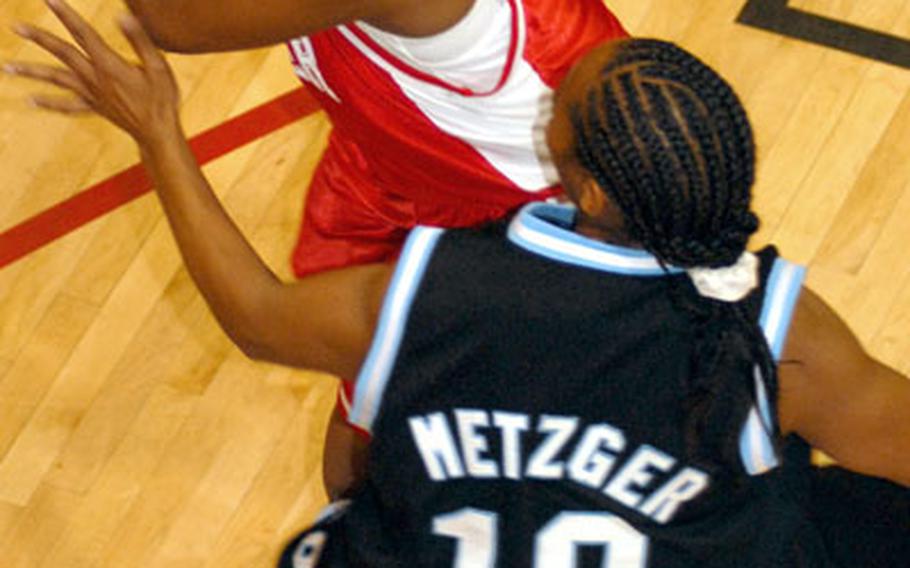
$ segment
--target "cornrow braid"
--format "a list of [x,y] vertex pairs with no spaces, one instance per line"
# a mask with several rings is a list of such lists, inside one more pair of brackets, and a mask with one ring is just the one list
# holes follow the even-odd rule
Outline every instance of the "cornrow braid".
[[[569,110],[578,161],[622,211],[625,232],[666,265],[689,267],[720,268],[737,262],[760,222],[750,208],[755,172],[755,151],[752,130],[743,106],[730,86],[711,68],[676,45],[657,40],[639,39],[621,43],[600,72],[600,80]],[[776,366],[749,302],[727,303],[701,297],[685,282],[686,290],[673,288],[674,302],[693,320],[695,341],[691,377],[685,386],[690,407],[687,430],[690,448],[706,447],[719,450],[726,461],[738,463],[738,434],[755,399],[753,372],[758,368],[770,393],[776,393]]]

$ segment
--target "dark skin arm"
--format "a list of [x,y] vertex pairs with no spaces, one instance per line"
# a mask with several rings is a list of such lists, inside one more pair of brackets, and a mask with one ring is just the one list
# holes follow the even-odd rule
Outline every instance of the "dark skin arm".
[[848,327],[822,299],[808,289],[804,289],[797,307],[779,371],[780,391],[778,403],[782,433],[796,432],[814,446],[828,453],[847,468],[862,473],[891,480],[910,487],[910,380],[869,356]]
[[257,255],[220,204],[193,157],[178,120],[178,89],[168,66],[134,17],[125,15],[120,25],[140,60],[140,66],[129,63],[113,52],[90,26],[62,0],[48,3],[76,42],[75,46],[44,30],[25,25],[17,26],[17,32],[55,56],[64,67],[13,62],[8,71],[71,90],[72,97],[37,96],[32,99],[38,106],[64,113],[96,112],[131,135],[137,143],[190,274],[226,333],[250,356],[292,366],[317,369],[343,377],[355,377],[368,350],[386,288],[394,267],[390,265],[368,265],[316,275],[293,283],[282,283]]
[[404,36],[426,36],[441,32],[455,24],[473,6],[473,0],[182,0],[125,0],[130,8],[138,17],[157,45],[167,50],[193,53],[243,49],[270,45],[356,20],[363,20],[381,29]]
[[328,497],[334,501],[350,496],[358,488],[365,477],[368,452],[370,440],[359,433],[352,428],[336,406],[329,421],[325,442],[325,458],[323,464],[323,480]]

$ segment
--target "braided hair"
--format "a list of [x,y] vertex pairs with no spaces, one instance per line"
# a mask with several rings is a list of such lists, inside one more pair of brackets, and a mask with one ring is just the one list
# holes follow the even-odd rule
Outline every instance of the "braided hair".
[[[751,125],[735,92],[717,73],[694,56],[673,44],[656,40],[638,39],[620,43],[585,94],[568,109],[575,142],[576,159],[621,211],[626,235],[658,258],[665,266],[717,268],[735,264],[760,223],[749,207],[755,172],[755,150]],[[692,319],[695,342],[691,372],[684,389],[688,404],[685,431],[690,449],[707,448],[703,454],[689,457],[715,463],[718,450],[724,462],[738,464],[738,434],[755,400],[754,372],[757,367],[770,392],[776,392],[776,370],[771,353],[747,301],[728,303],[699,296],[686,279],[677,278],[672,285],[674,303]],[[780,437],[772,424],[772,440]]]

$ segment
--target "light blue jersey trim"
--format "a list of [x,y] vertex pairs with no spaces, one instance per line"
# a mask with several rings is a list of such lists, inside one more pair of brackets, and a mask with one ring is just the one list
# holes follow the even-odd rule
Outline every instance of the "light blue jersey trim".
[[[520,247],[553,260],[602,271],[635,276],[663,276],[667,274],[655,257],[646,251],[609,244],[587,238],[573,231],[576,208],[569,206],[563,206],[544,203],[533,203],[525,206],[511,222],[508,232],[509,240]],[[670,274],[682,273],[681,268],[667,267]]]
[[417,227],[412,231],[407,240],[387,292],[381,312],[378,326],[366,360],[358,375],[354,395],[354,402],[349,417],[350,422],[369,432],[377,416],[384,392],[396,361],[414,297],[439,238],[445,232],[439,228]]
[[[805,276],[805,268],[777,257],[767,283],[759,322],[762,328],[775,362],[780,359]],[[771,414],[767,391],[760,374],[756,368],[755,383],[757,406],[751,410],[740,436],[740,455],[745,468],[751,475],[759,475],[779,465],[779,461],[769,434],[773,429],[774,422]]]
[[777,258],[773,267],[768,282],[760,322],[775,360],[780,358],[798,298],[800,294],[805,276],[805,268],[780,258]]
[[330,518],[338,515],[349,507],[351,503],[350,499],[342,499],[330,503],[323,508],[319,513],[313,523],[314,525],[324,521]]

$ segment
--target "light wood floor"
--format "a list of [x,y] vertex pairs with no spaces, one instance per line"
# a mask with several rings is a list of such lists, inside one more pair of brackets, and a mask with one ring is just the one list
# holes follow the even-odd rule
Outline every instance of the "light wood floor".
[[[324,423],[333,404],[334,382],[330,377],[249,362],[223,336],[188,278],[154,196],[148,195],[0,271],[0,564],[3,568],[162,566],[270,567],[284,538],[308,522],[325,501],[318,474]],[[909,71],[733,24],[744,0],[616,0],[609,2],[633,33],[677,40],[715,65],[737,86],[756,124],[761,157],[756,206],[765,220],[759,241],[775,240],[789,258],[811,264],[810,285],[838,308],[873,353],[905,373],[910,372],[910,78]],[[25,84],[4,76],[0,80],[0,231],[7,228],[135,162],[137,155],[128,139],[94,118],[70,120],[32,110],[24,104]],[[239,224],[278,273],[288,276],[287,257],[295,235],[302,195],[329,129],[322,115],[314,115],[212,163],[205,170]],[[187,132],[196,133],[297,86],[282,48],[238,54],[172,58],[182,85]],[[910,37],[910,0],[801,0],[790,5]],[[38,0],[0,1],[0,25],[20,20],[51,24],[47,11]],[[112,19],[121,6],[99,0],[73,0],[110,37],[114,37]],[[0,60],[42,58],[10,33],[0,33]]]

